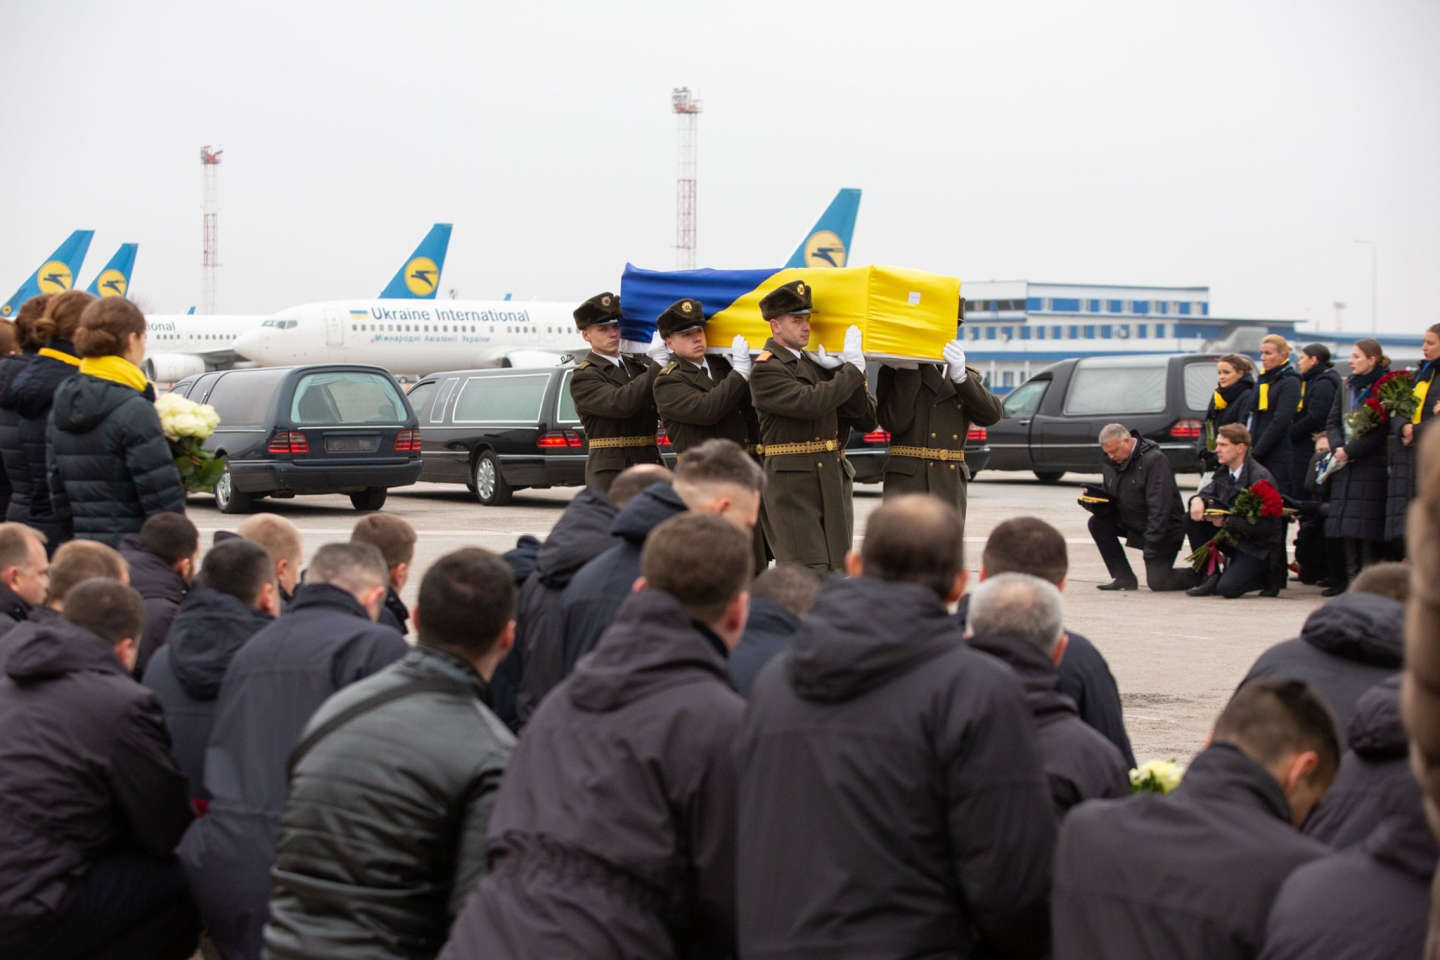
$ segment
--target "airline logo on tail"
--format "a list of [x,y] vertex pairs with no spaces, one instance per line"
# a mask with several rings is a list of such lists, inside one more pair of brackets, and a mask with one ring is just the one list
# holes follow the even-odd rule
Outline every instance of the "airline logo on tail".
[[846,262],[846,250],[844,242],[830,230],[817,230],[805,240],[805,267],[844,267]]
[[861,189],[845,188],[839,191],[806,237],[785,264],[785,268],[839,268],[847,265],[848,251],[858,213]]
[[438,285],[439,269],[433,260],[424,256],[418,256],[409,261],[404,270],[406,288],[415,296],[424,298],[433,296]]
[[73,289],[74,275],[69,265],[62,261],[53,260],[46,263],[39,269],[36,279],[40,294],[57,294]]
[[123,297],[127,294],[129,281],[133,270],[138,245],[134,243],[123,243],[86,289],[91,295],[102,298],[111,297]]
[[380,299],[434,299],[438,290],[452,228],[449,223],[436,223],[430,230],[380,295]]
[[100,297],[124,297],[128,285],[126,277],[120,270],[108,269],[102,272],[97,279],[96,284]]
[[72,233],[46,260],[38,269],[27,278],[9,299],[0,304],[0,317],[11,318],[25,302],[38,295],[62,293],[73,288],[75,277],[84,259],[93,235],[92,230],[77,230]]

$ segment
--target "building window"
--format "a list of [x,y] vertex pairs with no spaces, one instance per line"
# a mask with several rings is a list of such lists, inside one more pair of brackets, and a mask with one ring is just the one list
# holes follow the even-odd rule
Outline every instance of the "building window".
[[1046,328],[1042,326],[1035,328],[1035,339],[1042,340],[1046,338]]
[[1137,324],[1135,328],[1137,337],[1143,339],[1148,338],[1149,329],[1148,324]]
[[1087,305],[1088,311],[1091,312],[1097,313],[1101,311],[1101,301],[1098,299],[1089,299]]
[[1036,311],[1042,310],[1042,299],[1037,297],[1030,297],[1025,300],[1027,310]]
[[1101,325],[1099,329],[1101,338],[1106,339],[1112,338],[1114,329],[1112,325]]
[[1162,338],[1166,337],[1167,325],[1162,323],[1155,325],[1155,334],[1156,338]]
[[1200,315],[1205,316],[1209,316],[1208,302],[1203,302],[1199,305],[1200,311]]
[[1027,341],[1031,339],[1031,328],[1027,325],[1019,327],[1019,339]]
[[997,329],[994,325],[985,327],[985,338],[988,340],[995,340],[997,337]]
[[1122,300],[1114,299],[1108,300],[1108,312],[1113,313],[1122,313],[1124,310],[1124,305]]
[[1002,374],[1002,386],[1011,387],[1014,385],[1014,371],[1010,370],[1005,370]]
[[1177,313],[1182,316],[1191,314],[1191,304],[1188,302],[1179,302],[1177,305]]
[[1168,305],[1166,301],[1156,301],[1154,305],[1155,312],[1160,315],[1166,315],[1168,312]]
[[1149,301],[1131,301],[1132,314],[1143,315],[1147,315],[1149,311]]
[[1079,298],[1054,298],[1050,300],[1052,310],[1071,312],[1077,312],[1081,309]]
[[1095,338],[1095,325],[1085,325],[1083,333],[1085,338]]

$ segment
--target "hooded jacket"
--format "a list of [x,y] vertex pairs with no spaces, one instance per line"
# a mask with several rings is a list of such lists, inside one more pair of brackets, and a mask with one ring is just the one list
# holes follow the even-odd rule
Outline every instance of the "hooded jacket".
[[1291,428],[1299,404],[1301,379],[1288,361],[1277,370],[1263,371],[1259,374],[1255,391],[1251,396],[1249,429],[1252,437],[1251,455],[1274,475],[1278,488],[1282,494],[1293,497],[1299,494],[1299,484],[1293,483],[1291,474],[1293,454]]
[[106,641],[81,627],[60,621],[20,624],[6,639],[12,645],[0,686],[0,797],[0,939],[59,913],[69,884],[100,856],[126,851],[166,859],[192,817],[183,776],[172,759],[162,709],[152,693],[130,678]]
[[786,649],[790,639],[799,627],[800,618],[771,599],[752,595],[749,614],[743,635],[729,657],[729,667],[737,691],[748,699],[755,680],[767,663]]
[[1049,946],[1047,900],[1056,826],[1036,736],[1018,679],[1003,664],[969,647],[936,594],[925,586],[860,577],[826,584],[785,651],[760,672],[734,755],[741,759],[738,849],[739,951],[745,958],[1044,956]]
[[153,399],[127,386],[88,375],[67,378],[55,391],[53,411],[48,433],[48,483],[57,523],[77,537],[95,539],[116,547],[126,533],[137,533],[148,517],[161,512],[185,513],[185,493],[153,405]]
[[167,642],[176,613],[189,590],[189,584],[161,558],[147,550],[139,536],[132,534],[121,538],[119,550],[129,566],[130,585],[141,594],[144,601],[144,623],[134,675],[138,678],[142,677],[151,658]]
[[1006,663],[1021,681],[1026,704],[1034,721],[1043,762],[1057,818],[1061,818],[1073,807],[1087,799],[1118,798],[1130,796],[1129,767],[1117,748],[1082,720],[1073,701],[1061,692],[1059,673],[1044,652],[1028,641],[1002,636],[979,636],[968,639],[971,646]]
[[169,643],[156,652],[143,674],[143,683],[153,691],[164,709],[165,723],[173,743],[174,755],[189,784],[189,795],[194,799],[209,799],[203,780],[205,750],[212,729],[222,679],[234,655],[249,638],[274,621],[269,614],[251,608],[233,596],[201,586],[187,594],[173,622]]
[[546,956],[601,958],[728,956],[732,951],[736,881],[734,869],[735,772],[732,750],[745,702],[731,689],[720,640],[689,619],[673,596],[647,589],[628,597],[596,647],[538,708],[513,754],[490,821],[491,869],[453,927],[442,958],[530,958]]
[[[18,415],[19,449],[8,451],[6,465],[11,476],[24,475],[27,506],[24,522],[45,532],[49,540],[47,547],[51,552],[68,537],[68,532],[57,520],[51,499],[47,476],[47,423],[55,392],[60,383],[77,375],[77,366],[52,357],[37,355],[12,380],[8,395]],[[49,347],[74,356],[74,347],[66,341],[52,341]]]
[[1172,467],[1158,444],[1132,431],[1136,444],[1129,458],[1122,464],[1116,464],[1107,457],[1102,457],[1103,486],[1114,496],[1118,522],[1128,536],[1142,540],[1146,558],[1163,558],[1167,563],[1184,537],[1184,514]]
[[5,519],[24,523],[28,515],[32,481],[24,465],[22,444],[19,428],[19,416],[11,390],[12,383],[34,357],[33,353],[15,353],[0,358],[0,487],[4,492],[0,497],[6,504]]
[[1359,697],[1372,687],[1402,668],[1404,607],[1392,598],[1366,593],[1344,593],[1332,599],[1308,615],[1298,638],[1279,643],[1262,653],[1239,686],[1263,677],[1294,678],[1306,681],[1325,699],[1335,716],[1338,731],[1346,733]]

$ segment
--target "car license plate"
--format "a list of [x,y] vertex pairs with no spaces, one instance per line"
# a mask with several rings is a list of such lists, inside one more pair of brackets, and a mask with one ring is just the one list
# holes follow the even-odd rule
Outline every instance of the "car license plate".
[[372,453],[377,451],[379,447],[379,436],[326,436],[324,445],[327,453]]

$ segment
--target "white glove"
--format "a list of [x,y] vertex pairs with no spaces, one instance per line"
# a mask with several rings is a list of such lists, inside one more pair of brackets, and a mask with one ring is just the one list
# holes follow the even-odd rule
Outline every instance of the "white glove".
[[645,352],[656,364],[663,367],[671,360],[671,353],[658,331],[652,337],[652,339]]
[[621,339],[619,347],[620,353],[625,356],[639,356],[648,352],[650,345],[642,341],[633,341]]
[[819,366],[823,369],[830,370],[838,369],[843,364],[844,360],[840,357],[831,356],[827,354],[823,345],[819,345],[816,351],[812,352],[807,351],[807,355]]
[[736,335],[732,343],[730,355],[730,362],[733,370],[741,375],[745,380],[749,380],[753,364],[753,360],[750,355],[747,340],[741,335]]
[[844,361],[856,367],[863,376],[865,372],[865,359],[862,349],[862,332],[857,326],[851,325],[846,332],[841,356]]
[[955,340],[950,342],[944,347],[942,355],[948,366],[948,376],[956,384],[962,384],[967,380],[966,355],[961,341]]
[[916,370],[920,367],[918,361],[890,358],[888,358],[882,361],[882,365],[897,370]]

